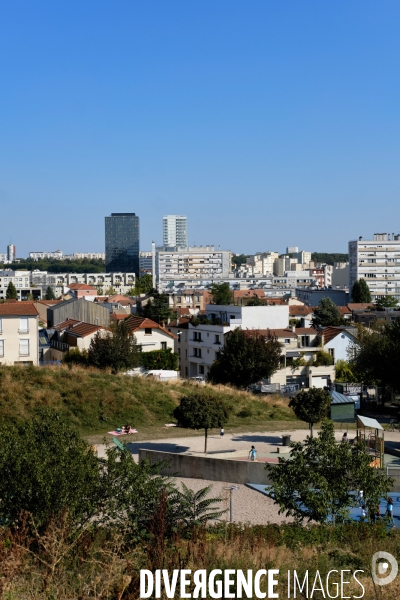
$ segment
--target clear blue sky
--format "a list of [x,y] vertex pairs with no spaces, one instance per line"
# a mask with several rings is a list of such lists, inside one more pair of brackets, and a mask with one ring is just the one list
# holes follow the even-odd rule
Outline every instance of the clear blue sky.
[[0,8],[0,253],[11,239],[20,257],[32,250],[104,251],[104,216],[112,212],[135,211],[141,218],[141,249],[149,249],[151,240],[161,241],[163,214],[175,213],[188,215],[190,244],[215,244],[232,251],[283,250],[288,243],[307,250],[347,252],[347,240],[378,231],[399,232],[400,153],[400,1],[370,0],[249,0],[187,1],[83,0],[2,0]]

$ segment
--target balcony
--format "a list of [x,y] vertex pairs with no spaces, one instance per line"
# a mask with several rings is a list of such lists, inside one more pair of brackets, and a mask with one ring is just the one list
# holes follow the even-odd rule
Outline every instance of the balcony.
[[18,333],[21,334],[29,334],[29,328],[26,328],[22,329],[18,329]]
[[69,348],[69,345],[65,343],[55,340],[51,340],[50,343],[51,348],[53,348],[62,352],[68,352]]

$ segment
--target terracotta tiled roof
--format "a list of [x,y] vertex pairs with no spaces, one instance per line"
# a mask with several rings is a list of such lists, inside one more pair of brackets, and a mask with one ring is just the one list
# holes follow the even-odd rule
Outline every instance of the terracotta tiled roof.
[[22,302],[8,303],[0,303],[0,316],[36,316],[39,314],[33,302],[21,301]]
[[52,306],[58,304],[63,301],[60,299],[56,300],[38,300],[37,302],[41,304],[47,305],[48,306]]
[[187,328],[188,324],[190,323],[190,319],[185,317],[181,318],[179,318],[178,324],[176,320],[170,322],[168,326],[169,327],[180,327]]
[[65,331],[72,334],[82,338],[97,332],[99,329],[105,329],[101,326],[99,326],[72,319],[67,319],[67,320],[57,325],[53,329],[57,331]]
[[317,335],[318,333],[318,331],[316,329],[311,327],[312,328],[296,328],[296,333],[299,335]]
[[289,316],[293,317],[302,316],[306,316],[312,314],[313,312],[312,308],[307,306],[291,305],[289,305]]
[[280,338],[295,338],[298,336],[290,329],[260,329],[250,330],[246,329],[248,330],[243,330],[245,334],[250,335],[257,335],[255,334],[266,336],[266,337],[270,336]]
[[117,302],[122,305],[132,305],[136,304],[136,302],[126,296],[119,294],[115,294],[117,295],[109,296],[107,301],[110,302]]
[[347,333],[349,335],[354,338],[356,330],[357,329],[353,328],[353,333],[344,327],[335,327],[326,327],[321,331],[319,333],[319,337],[324,340],[324,344],[328,343],[338,335],[343,333]]
[[351,310],[346,306],[337,306],[337,308],[341,316],[347,315],[351,315]]
[[375,304],[371,303],[348,303],[347,307],[351,310],[350,311],[364,310],[368,308],[373,308]]
[[125,314],[111,313],[110,316],[110,321],[121,321],[127,318],[130,315]]
[[177,336],[173,334],[163,327],[154,321],[150,319],[134,315],[130,315],[126,320],[126,324],[129,331],[134,332],[143,329],[149,328],[154,329],[158,329],[162,331],[167,335],[171,337],[176,338]]
[[96,291],[97,288],[89,284],[75,283],[71,283],[73,284],[68,284],[66,287],[71,290],[77,290],[75,291],[81,290],[85,290]]

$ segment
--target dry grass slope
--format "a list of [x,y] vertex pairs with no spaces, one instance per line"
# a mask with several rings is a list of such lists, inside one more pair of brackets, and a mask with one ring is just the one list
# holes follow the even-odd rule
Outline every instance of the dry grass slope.
[[[173,411],[181,396],[194,389],[197,384],[184,380],[172,383],[167,383],[136,377],[132,377],[76,367],[72,369],[65,367],[32,368],[15,367],[0,367],[0,420],[5,421],[14,421],[31,417],[37,407],[47,407],[55,409],[67,418],[71,425],[77,427],[82,434],[91,435],[102,433],[126,422],[131,422],[137,428],[159,427],[171,421]],[[229,427],[262,427],[277,421],[296,421],[286,399],[272,396],[262,397],[256,396],[224,386],[213,386],[214,392],[232,408]]]

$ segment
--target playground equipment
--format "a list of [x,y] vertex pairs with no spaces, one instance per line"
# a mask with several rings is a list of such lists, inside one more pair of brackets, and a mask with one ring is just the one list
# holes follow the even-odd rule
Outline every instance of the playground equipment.
[[365,446],[366,450],[370,456],[371,460],[370,466],[376,468],[383,468],[384,464],[384,430],[383,428],[376,419],[366,417],[358,415],[357,418],[357,442],[361,443]]

